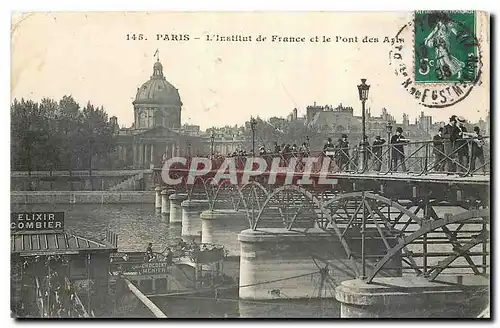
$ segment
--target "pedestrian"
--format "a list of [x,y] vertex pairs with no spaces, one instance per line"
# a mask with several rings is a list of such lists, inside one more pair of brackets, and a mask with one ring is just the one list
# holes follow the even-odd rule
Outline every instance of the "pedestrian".
[[472,149],[471,164],[471,168],[470,172],[473,173],[476,169],[476,160],[480,160],[479,161],[482,167],[484,174],[486,171],[485,165],[484,150],[484,146],[485,144],[483,136],[480,133],[480,128],[476,125],[473,130],[474,130],[474,135],[472,141]]
[[166,251],[167,252],[166,255],[166,261],[168,266],[172,265],[173,261],[173,253],[169,247],[168,247]]
[[365,172],[368,168],[368,164],[369,160],[371,157],[371,153],[372,151],[367,136],[363,136],[363,141],[359,143],[359,149],[364,150],[364,154],[361,155],[364,156],[363,161],[363,169]]
[[374,170],[378,172],[380,172],[382,164],[382,146],[387,141],[379,136],[376,136],[375,140],[373,141],[372,148],[371,147],[373,154],[373,162]]
[[275,141],[274,144],[274,152],[275,156],[281,152],[281,148],[278,143],[278,142]]
[[331,159],[333,159],[335,154],[335,146],[333,143],[331,138],[329,137],[323,148],[324,155],[330,158]]
[[444,126],[443,130],[444,148],[445,158],[446,156],[445,165],[445,170],[448,174],[452,174],[456,169],[456,164],[454,160],[456,153],[452,150],[454,150],[454,145],[455,141],[459,138],[459,130],[457,126],[457,115],[452,115],[449,120],[448,124]]
[[336,164],[339,171],[348,170],[349,156],[349,145],[348,138],[347,134],[342,134],[340,139],[339,139],[335,148],[335,154]]
[[404,138],[403,134],[403,130],[400,126],[396,130],[396,134],[392,136],[390,142],[392,146],[392,160],[391,171],[393,170],[397,171],[398,162],[401,164],[403,172],[407,172],[407,167],[406,169],[405,161],[404,144],[409,142],[409,140]]
[[152,243],[148,243],[148,245],[146,249],[146,258],[149,262],[150,261],[152,260],[154,256],[153,257]]
[[309,151],[308,147],[307,142],[303,142],[301,145],[300,149],[300,153],[302,157],[308,157],[309,155]]
[[440,127],[437,134],[433,137],[433,144],[434,164],[433,169],[438,172],[443,172],[445,169],[445,154],[444,143],[445,139],[443,137],[443,132],[444,128]]
[[458,157],[459,168],[456,171],[467,172],[469,168],[469,142],[467,138],[467,130],[465,126],[465,118],[461,117],[457,117],[458,123],[458,129],[459,133],[454,145],[454,150]]

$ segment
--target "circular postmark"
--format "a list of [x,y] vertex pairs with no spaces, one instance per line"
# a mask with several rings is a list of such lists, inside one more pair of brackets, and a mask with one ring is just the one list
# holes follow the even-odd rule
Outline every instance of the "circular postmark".
[[413,18],[400,29],[396,35],[389,54],[390,62],[396,76],[400,77],[401,85],[417,102],[423,106],[431,108],[442,108],[451,106],[465,99],[480,82],[482,63],[481,49],[476,34],[476,15],[474,11],[418,11],[414,13]]

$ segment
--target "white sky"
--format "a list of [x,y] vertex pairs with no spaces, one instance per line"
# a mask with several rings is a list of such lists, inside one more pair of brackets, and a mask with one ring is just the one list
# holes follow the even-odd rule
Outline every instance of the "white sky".
[[[13,17],[11,88],[13,97],[40,100],[43,96],[58,99],[69,93],[82,105],[88,100],[97,105],[103,105],[110,116],[117,115],[120,125],[129,126],[133,121],[133,101],[138,87],[151,77],[154,51],[158,48],[166,79],[178,88],[183,102],[182,123],[199,124],[204,129],[214,125],[241,124],[253,114],[266,118],[272,116],[286,116],[297,106],[300,115],[305,114],[305,107],[313,103],[353,106],[355,115],[362,114],[356,86],[364,76],[372,87],[367,105],[374,116],[378,116],[383,106],[401,122],[403,112],[410,114],[410,123],[423,110],[439,121],[445,121],[452,114],[462,115],[473,121],[486,117],[486,111],[489,106],[489,73],[483,68],[483,85],[475,87],[470,96],[459,104],[445,109],[431,109],[419,106],[401,86],[400,78],[394,75],[388,59],[390,47],[386,44],[332,43],[274,44],[270,42],[258,43],[210,43],[203,41],[206,34],[220,34],[303,36],[307,39],[312,36],[378,37],[393,36],[408,20],[408,14],[398,13],[205,13],[41,13]],[[157,41],[156,34],[172,34],[190,34],[192,40],[181,42]],[[144,33],[148,41],[126,41],[126,33]]]

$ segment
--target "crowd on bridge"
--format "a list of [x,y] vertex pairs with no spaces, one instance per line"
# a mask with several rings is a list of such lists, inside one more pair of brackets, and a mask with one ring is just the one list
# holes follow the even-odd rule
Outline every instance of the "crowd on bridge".
[[[302,158],[312,156],[328,157],[331,161],[330,169],[339,172],[350,172],[359,170],[380,172],[386,162],[388,171],[393,172],[400,170],[408,173],[409,158],[422,160],[427,171],[440,172],[450,174],[467,172],[472,173],[476,171],[477,161],[484,174],[487,164],[485,160],[485,139],[478,126],[473,127],[472,132],[468,132],[465,122],[465,118],[452,115],[448,124],[439,128],[431,141],[412,141],[405,137],[403,127],[397,127],[394,135],[388,134],[388,141],[377,134],[371,143],[367,136],[363,141],[351,146],[348,135],[344,134],[335,142],[329,137],[320,152],[311,152],[309,140],[298,147],[297,143],[289,144],[274,142],[272,149],[262,145],[258,146],[258,156],[268,159],[281,158],[286,166],[290,158]],[[217,163],[222,163],[226,157],[231,157],[241,161],[252,155],[253,151],[248,151],[238,148],[226,156],[219,154],[213,154],[209,157]],[[405,150],[410,144],[412,148],[409,155],[405,154]],[[427,163],[431,164],[428,170]]]

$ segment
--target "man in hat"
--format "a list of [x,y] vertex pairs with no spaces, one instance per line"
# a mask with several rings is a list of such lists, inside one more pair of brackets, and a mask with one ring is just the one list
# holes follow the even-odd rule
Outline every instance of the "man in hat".
[[349,143],[347,139],[347,134],[342,134],[341,139],[339,139],[335,147],[336,154],[336,158],[335,158],[338,169],[340,171],[346,170],[348,168],[349,158]]
[[[369,141],[367,136],[364,136],[363,141],[359,143],[359,149],[362,151],[360,155],[363,157],[364,156],[363,161],[363,169],[365,172],[368,168],[368,162],[371,157],[372,150],[371,149]],[[364,154],[363,153],[363,147],[364,149]]]
[[471,171],[473,174],[476,168],[476,160],[479,159],[479,161],[482,167],[483,173],[487,170],[486,169],[484,165],[485,164],[484,151],[484,145],[485,145],[483,137],[480,133],[480,129],[477,125],[474,128],[474,133],[472,145],[471,167]]
[[458,122],[458,129],[459,133],[454,145],[454,150],[458,157],[459,166],[457,170],[458,171],[464,172],[468,171],[469,163],[469,143],[467,139],[467,130],[465,126],[465,118],[461,116],[457,118]]
[[396,134],[392,136],[390,142],[392,146],[392,160],[391,171],[393,170],[397,171],[398,162],[400,162],[404,173],[408,171],[407,170],[405,163],[404,143],[408,143],[410,141],[402,136],[403,130],[401,127],[397,127]]
[[373,164],[375,171],[380,172],[382,164],[382,145],[385,144],[386,140],[381,138],[380,136],[376,136],[375,140],[373,141],[372,148],[373,156],[374,154],[373,160]]
[[457,126],[457,115],[452,115],[449,120],[448,124],[444,126],[443,130],[444,148],[444,152],[446,157],[445,166],[445,170],[449,175],[451,172],[455,172],[455,164],[453,160],[455,156],[454,149],[454,145],[455,141],[459,138],[459,130]]
[[438,134],[433,137],[433,151],[435,159],[434,169],[438,172],[443,172],[445,168],[444,153],[445,155],[444,146],[443,132],[444,128],[440,127],[438,131]]

